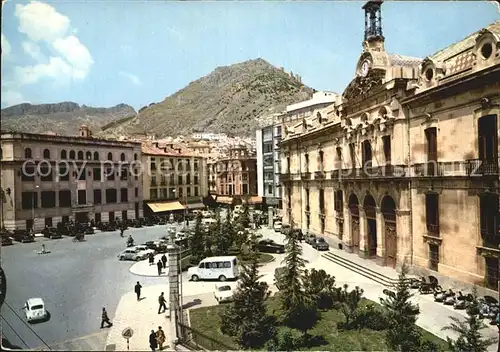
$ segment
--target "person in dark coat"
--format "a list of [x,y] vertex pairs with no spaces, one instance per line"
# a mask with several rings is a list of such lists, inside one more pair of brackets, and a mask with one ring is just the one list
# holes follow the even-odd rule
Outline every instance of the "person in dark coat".
[[112,326],[113,325],[110,321],[108,316],[107,313],[106,309],[103,306],[102,311],[102,315],[101,324],[100,328],[102,329],[104,327],[104,323],[106,323],[108,328]]
[[155,254],[151,253],[149,255],[149,265],[153,265],[154,263],[154,255]]
[[156,334],[154,330],[151,330],[151,334],[149,336],[149,341],[151,350],[154,351],[156,350],[158,346],[156,336]]
[[140,284],[138,280],[137,283],[135,286],[135,292],[137,296],[137,301],[141,300],[140,299],[141,291],[142,286]]
[[158,276],[160,276],[162,271],[163,265],[161,260],[160,259],[157,263],[158,272]]
[[164,292],[162,292],[158,299],[159,303],[158,315],[159,314],[161,314],[162,307],[164,313],[167,309],[166,304],[166,300],[164,296]]
[[161,260],[163,264],[163,268],[166,268],[167,258],[165,254],[163,254],[161,258]]

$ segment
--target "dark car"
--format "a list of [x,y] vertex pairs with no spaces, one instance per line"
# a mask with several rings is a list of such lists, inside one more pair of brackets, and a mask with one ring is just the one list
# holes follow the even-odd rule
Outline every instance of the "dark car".
[[281,244],[278,244],[272,240],[268,239],[264,239],[259,241],[253,246],[253,248],[265,253],[284,253],[285,251],[285,246]]
[[306,243],[311,244],[309,245],[313,245],[314,240],[315,242],[316,236],[312,234],[306,234],[304,238]]
[[14,230],[14,232],[13,236],[14,240],[24,243],[34,242],[35,241],[34,236],[30,234],[27,230]]
[[323,237],[316,237],[312,243],[312,247],[318,250],[329,250],[329,245],[325,240]]
[[291,234],[292,234],[299,240],[303,240],[304,238],[304,236],[301,229],[293,229],[291,230]]
[[95,232],[93,228],[89,226],[84,229],[84,234],[87,235],[95,234]]
[[57,228],[51,227],[47,227],[42,230],[42,234],[47,238],[54,239],[62,238],[62,234],[57,231]]
[[13,243],[13,242],[10,236],[11,236],[11,234],[6,232],[2,232],[1,235],[1,245],[4,246],[12,245]]

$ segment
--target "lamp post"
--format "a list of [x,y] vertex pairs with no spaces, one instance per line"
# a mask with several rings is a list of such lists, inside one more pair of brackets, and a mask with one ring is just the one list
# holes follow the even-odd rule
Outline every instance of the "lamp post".
[[34,234],[35,222],[35,200],[37,196],[37,191],[39,188],[39,186],[37,184],[35,187],[35,192],[33,193],[32,210],[32,230]]

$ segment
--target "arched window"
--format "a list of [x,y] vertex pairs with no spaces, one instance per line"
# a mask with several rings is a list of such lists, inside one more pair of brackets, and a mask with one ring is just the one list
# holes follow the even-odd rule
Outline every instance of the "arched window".
[[31,148],[25,148],[24,154],[25,152],[25,158],[27,159],[32,157],[32,152]]
[[62,150],[60,156],[61,159],[67,159],[67,154],[66,150]]
[[91,160],[92,158],[92,153],[89,151],[87,151],[86,154],[86,160]]
[[43,154],[43,158],[45,159],[49,159],[50,157],[50,150],[48,149],[44,149]]
[[122,160],[120,161],[125,161],[125,153],[121,153],[120,159]]
[[78,154],[78,160],[82,160],[84,159],[84,155],[83,151],[79,151]]
[[75,158],[75,151],[71,150],[69,154],[70,159],[74,160]]
[[94,152],[94,160],[99,160],[99,153],[98,152]]
[[112,161],[113,160],[113,156],[111,152],[109,152],[107,156],[107,160]]

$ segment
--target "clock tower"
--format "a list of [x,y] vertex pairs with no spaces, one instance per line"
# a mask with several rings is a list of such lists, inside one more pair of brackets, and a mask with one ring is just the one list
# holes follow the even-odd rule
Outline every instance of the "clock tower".
[[382,7],[383,0],[374,0],[372,1],[368,1],[363,7],[365,14],[365,26],[364,39],[363,46],[364,50],[377,51],[384,51],[384,38],[382,30],[381,5]]

